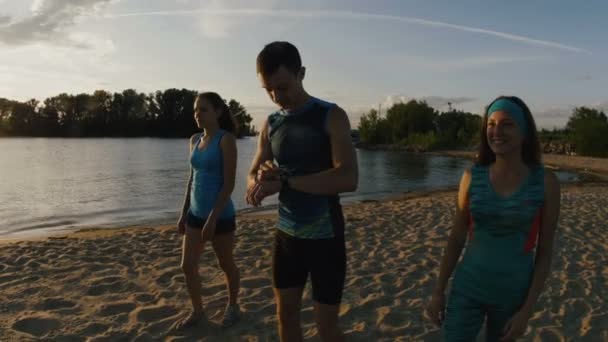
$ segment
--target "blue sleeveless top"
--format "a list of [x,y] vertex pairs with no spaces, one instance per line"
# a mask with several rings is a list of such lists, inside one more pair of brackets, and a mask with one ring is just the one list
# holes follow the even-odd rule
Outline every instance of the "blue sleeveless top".
[[488,166],[473,166],[469,193],[469,234],[463,259],[456,269],[452,287],[457,291],[489,304],[511,303],[515,301],[523,301],[527,295],[534,265],[534,249],[539,229],[544,199],[544,166],[532,167],[517,191],[505,198],[495,192],[490,182]]
[[[279,167],[287,170],[290,174],[295,176],[312,174],[333,168],[330,139],[327,130],[327,118],[329,110],[336,105],[312,97],[307,103],[297,110],[288,112],[281,110],[270,115],[268,119],[268,134],[272,153]],[[289,188],[283,188],[279,194],[279,218],[278,229],[294,237],[305,239],[323,239],[343,236],[344,231],[344,221],[338,195],[321,195],[302,192]]]
[[[190,195],[190,210],[193,215],[202,218],[206,218],[210,213],[214,207],[219,193],[224,183],[223,169],[223,156],[220,145],[221,139],[226,132],[220,129],[211,140],[204,150],[200,150],[199,147],[203,134],[200,135],[191,153],[190,162],[193,172],[193,176]],[[235,209],[231,198],[218,218],[225,219],[235,217]]]

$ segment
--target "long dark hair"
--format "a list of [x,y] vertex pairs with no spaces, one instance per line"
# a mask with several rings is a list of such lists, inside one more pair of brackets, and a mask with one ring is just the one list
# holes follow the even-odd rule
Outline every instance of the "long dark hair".
[[540,145],[537,132],[536,125],[530,110],[523,100],[515,96],[500,96],[492,101],[485,109],[481,127],[479,149],[477,157],[477,164],[485,166],[492,164],[496,160],[496,156],[490,147],[487,140],[487,131],[488,117],[489,115],[488,110],[494,102],[500,99],[507,99],[517,104],[522,110],[524,114],[527,127],[525,131],[527,132],[521,147],[521,156],[524,163],[530,167],[540,165],[541,161]]
[[203,99],[209,102],[216,112],[220,113],[218,120],[219,127],[224,130],[230,132],[235,135],[238,135],[236,122],[230,111],[230,110],[224,99],[218,94],[214,92],[205,92],[198,95],[195,100],[199,101]]

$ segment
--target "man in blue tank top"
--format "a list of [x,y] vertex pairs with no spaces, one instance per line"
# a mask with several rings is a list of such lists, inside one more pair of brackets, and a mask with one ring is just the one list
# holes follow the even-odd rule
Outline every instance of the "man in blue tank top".
[[272,100],[280,109],[270,115],[262,127],[257,150],[248,177],[247,202],[258,206],[265,197],[279,192],[279,220],[275,237],[273,256],[273,281],[281,341],[301,341],[300,316],[302,294],[309,274],[311,278],[315,318],[321,339],[325,341],[340,341],[344,338],[338,323],[339,307],[345,280],[346,260],[344,233],[344,220],[338,193],[355,191],[358,181],[358,171],[355,151],[351,141],[349,120],[344,110],[335,105],[310,96],[304,89],[302,83],[305,72],[297,48],[288,42],[274,42],[265,46],[257,58],[257,71],[261,84]]

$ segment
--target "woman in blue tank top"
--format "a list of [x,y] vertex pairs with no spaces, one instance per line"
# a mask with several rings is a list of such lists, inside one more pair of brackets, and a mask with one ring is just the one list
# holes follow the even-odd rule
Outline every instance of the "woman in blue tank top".
[[178,222],[178,230],[183,236],[181,267],[184,273],[193,309],[192,313],[177,325],[178,330],[193,326],[205,318],[201,297],[201,280],[198,272],[200,256],[206,241],[211,242],[220,266],[225,274],[229,296],[229,302],[224,313],[223,326],[231,325],[239,319],[240,313],[237,298],[239,290],[239,272],[234,261],[233,254],[236,230],[234,205],[230,197],[234,188],[237,156],[235,132],[236,126],[225,101],[216,93],[208,92],[197,96],[194,105],[194,118],[198,127],[204,132],[195,134],[190,138],[190,160],[191,170],[181,216]]
[[[438,281],[427,309],[428,318],[443,328],[442,334],[445,341],[474,341],[485,320],[486,324],[486,341],[504,341],[513,340],[523,335],[550,270],[553,248],[553,242],[559,213],[560,201],[559,182],[553,173],[542,166],[540,158],[540,147],[534,120],[526,104],[520,98],[503,96],[494,100],[486,109],[482,125],[480,146],[476,164],[463,174],[460,184],[454,224],[440,266]],[[454,270],[454,275],[446,308],[445,289]],[[466,246],[462,261],[458,261],[466,242]]]

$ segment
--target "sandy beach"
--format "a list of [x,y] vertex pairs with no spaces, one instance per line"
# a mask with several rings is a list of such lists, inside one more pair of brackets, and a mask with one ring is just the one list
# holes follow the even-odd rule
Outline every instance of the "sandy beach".
[[[57,341],[141,341],[156,340],[179,341],[193,340],[214,341],[277,341],[275,310],[271,285],[271,246],[275,215],[241,215],[238,219],[238,240],[236,255],[242,278],[241,305],[245,314],[241,322],[226,330],[218,325],[228,296],[223,279],[210,248],[201,257],[204,302],[210,321],[186,332],[175,333],[171,328],[189,306],[180,266],[180,241],[174,227],[166,226],[82,231],[65,236],[0,244],[0,341],[47,339]],[[437,191],[428,193],[408,194],[398,198],[354,204],[346,208],[347,228],[348,268],[345,293],[341,310],[341,323],[349,339],[356,341],[437,341],[440,332],[423,318],[422,313],[433,287],[440,255],[450,229],[455,191]],[[530,324],[525,341],[608,341],[608,219],[608,184],[588,184],[568,185],[563,188],[562,208],[553,271]],[[311,292],[307,288],[303,305],[303,331],[307,340],[319,340],[312,314]]]

